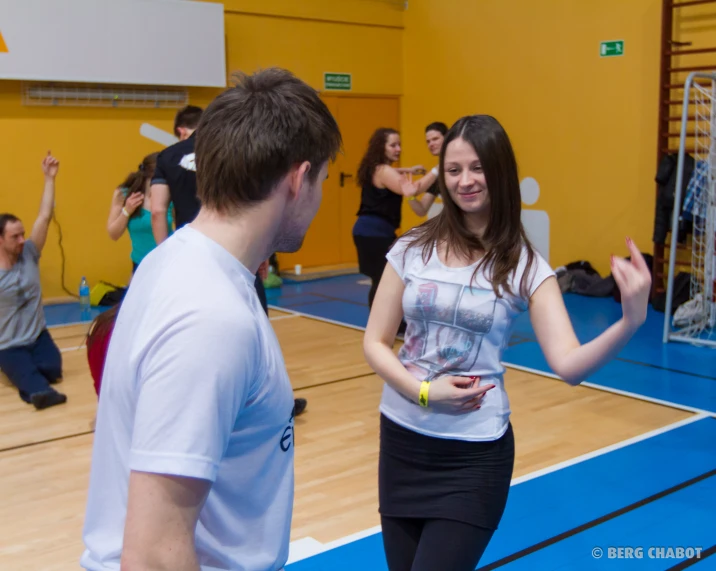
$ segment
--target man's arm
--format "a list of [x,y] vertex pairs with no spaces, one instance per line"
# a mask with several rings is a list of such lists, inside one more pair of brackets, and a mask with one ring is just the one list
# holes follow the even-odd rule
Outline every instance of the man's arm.
[[52,156],[48,150],[48,154],[44,159],[42,163],[42,167],[44,175],[44,188],[39,211],[38,216],[33,225],[30,238],[37,248],[38,252],[41,252],[46,242],[49,226],[51,221],[54,208],[55,196],[55,180],[59,167],[59,161]]
[[195,531],[199,515],[211,487],[211,482],[207,480],[132,471],[130,475],[127,512],[121,565],[122,571],[200,571],[195,548]]
[[171,201],[165,165],[165,156],[162,151],[157,158],[157,162],[151,183],[150,194],[151,224],[154,238],[157,245],[167,239],[169,232],[167,217],[168,209]]
[[170,202],[170,194],[168,185],[164,184],[151,184],[151,222],[154,239],[158,245],[164,241],[168,236],[169,230],[168,225],[167,214]]

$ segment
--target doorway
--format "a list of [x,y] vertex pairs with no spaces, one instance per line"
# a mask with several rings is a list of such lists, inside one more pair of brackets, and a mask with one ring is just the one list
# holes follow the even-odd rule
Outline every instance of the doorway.
[[357,256],[352,237],[352,230],[360,203],[361,190],[356,181],[357,169],[365,151],[370,137],[377,128],[384,127],[399,129],[399,100],[397,96],[356,96],[324,94],[322,98],[337,121],[343,138],[343,151],[329,168],[328,177],[324,184],[322,203],[299,251],[292,254],[278,254],[280,269],[289,271],[299,263],[304,269],[332,267],[341,268],[357,267]]

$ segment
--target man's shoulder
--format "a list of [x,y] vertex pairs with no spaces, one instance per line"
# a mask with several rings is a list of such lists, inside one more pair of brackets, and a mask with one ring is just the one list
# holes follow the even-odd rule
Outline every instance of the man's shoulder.
[[166,167],[173,168],[180,167],[185,170],[195,172],[194,145],[194,140],[191,138],[186,140],[178,142],[160,152],[157,161]]
[[255,329],[257,320],[252,310],[253,283],[249,284],[247,280],[238,278],[223,269],[221,260],[211,255],[206,243],[208,239],[192,228],[183,227],[145,258],[132,283],[136,296],[145,300],[153,300],[149,305],[162,306],[160,313],[172,313],[173,319],[181,315],[188,317],[199,314],[216,319],[249,323]]
[[36,245],[31,238],[26,240],[24,244],[22,253],[22,257],[34,263],[36,263],[40,256],[40,252]]
[[182,141],[179,141],[166,148],[159,153],[159,156],[175,155],[179,155],[188,152],[193,152],[195,145],[195,138],[189,138]]

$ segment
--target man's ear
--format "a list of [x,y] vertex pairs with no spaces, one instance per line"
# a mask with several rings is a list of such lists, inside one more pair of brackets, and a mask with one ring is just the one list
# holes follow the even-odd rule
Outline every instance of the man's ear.
[[289,190],[294,199],[299,197],[307,178],[307,176],[311,169],[311,165],[309,161],[305,161],[293,167],[293,169],[289,177]]

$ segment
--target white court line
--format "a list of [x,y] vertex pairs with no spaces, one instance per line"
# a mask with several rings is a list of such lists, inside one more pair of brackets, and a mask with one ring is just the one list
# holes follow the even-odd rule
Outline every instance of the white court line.
[[297,540],[291,542],[289,546],[289,556],[286,565],[314,556],[325,551],[325,546],[313,538],[311,537],[304,537],[304,538]]
[[[681,427],[711,417],[708,413],[695,415],[691,417],[639,435],[568,460],[512,479],[510,486],[515,486],[523,483],[580,463],[645,440]],[[300,558],[295,561],[316,555],[323,552],[354,542],[381,532],[381,525],[373,527],[322,545],[323,549]]]
[[[708,416],[716,417],[716,412],[710,411],[659,399],[622,390],[604,386],[585,381],[578,385],[628,397],[678,409]],[[503,362],[503,366],[558,380],[564,382],[558,375],[515,364]]]
[[580,463],[645,440],[695,422],[696,422],[712,417],[707,413],[702,413],[639,435],[585,454],[513,479],[510,486],[513,486]]
[[85,325],[89,326],[90,322],[88,321],[83,321],[79,322],[73,322],[47,326],[48,329],[58,329],[79,325]]
[[[283,315],[279,316],[269,317],[269,321],[275,321],[299,317],[299,315]],[[63,353],[77,350],[81,349],[86,348],[86,345],[82,345],[60,349],[60,352]],[[57,326],[60,327],[62,326]]]
[[[716,417],[716,412],[680,404],[639,394],[612,388],[585,381],[578,385],[640,400],[698,414],[704,414],[708,416]],[[300,312],[272,305],[268,306],[278,311],[287,311],[306,318],[341,326],[360,331],[365,331],[365,327],[361,327]],[[506,367],[531,373],[540,376],[554,379],[564,382],[559,376],[539,370],[511,363],[503,362],[502,364]],[[402,340],[402,336],[397,338]]]
[[379,525],[372,528],[367,529],[334,541],[324,544],[325,551],[339,547],[378,533],[381,531],[381,526]]
[[[372,528],[358,532],[328,543],[322,544],[309,536],[291,543],[289,551],[289,561],[286,563],[292,563],[315,556],[333,549],[340,547],[381,532],[381,526],[379,525]],[[297,545],[295,551],[292,552],[293,544],[306,540],[306,545]]]
[[286,319],[290,319],[298,317],[301,317],[298,315],[290,314],[288,315],[283,315],[271,317],[268,319],[271,321],[276,321]]
[[319,317],[309,314],[277,306],[269,305],[269,308],[273,309],[277,311],[288,312],[296,316],[306,317],[307,318],[327,323],[344,327],[360,331],[365,331],[365,328],[330,319]]
[[86,348],[86,345],[81,345],[72,347],[68,347],[60,349],[61,354],[62,353],[84,349]]

